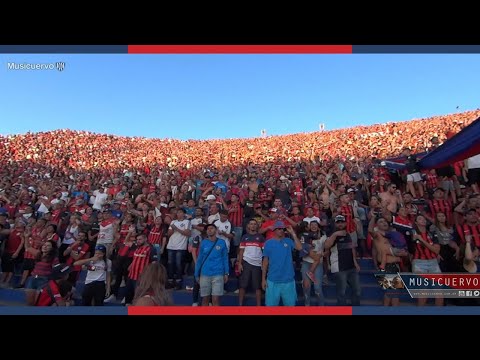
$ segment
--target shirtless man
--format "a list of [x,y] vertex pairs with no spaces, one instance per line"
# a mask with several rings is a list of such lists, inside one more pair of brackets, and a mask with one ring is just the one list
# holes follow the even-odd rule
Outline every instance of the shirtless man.
[[380,193],[380,197],[382,201],[382,205],[386,206],[389,211],[393,214],[397,214],[399,200],[398,196],[396,193],[397,188],[395,184],[391,183],[388,187],[386,192]]
[[[375,260],[379,265],[384,259],[384,254],[387,254],[386,259],[386,264],[385,269],[386,273],[390,273],[397,274],[400,270],[399,264],[402,259],[398,256],[391,255],[391,245],[385,234],[390,230],[388,222],[384,218],[380,217],[381,218],[372,217],[369,226],[369,231],[373,238],[373,242],[377,253],[377,258]],[[400,299],[389,297],[386,292],[384,299],[384,306],[396,306],[400,305]],[[406,251],[399,253],[400,256],[406,256],[408,255]]]

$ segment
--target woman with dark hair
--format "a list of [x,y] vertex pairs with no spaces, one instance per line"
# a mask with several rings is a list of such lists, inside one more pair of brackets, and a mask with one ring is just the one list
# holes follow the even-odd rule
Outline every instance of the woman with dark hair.
[[46,227],[46,241],[51,241],[55,242],[56,246],[56,249],[59,245],[59,237],[56,232],[57,232],[57,226],[54,224],[48,224]]
[[136,288],[133,303],[134,306],[167,306],[174,305],[170,294],[165,287],[167,280],[167,275],[166,268],[161,264],[157,262],[153,262],[148,265],[140,276]]
[[26,285],[26,297],[27,305],[34,306],[37,291],[43,287],[47,283],[52,272],[53,264],[58,263],[57,252],[57,243],[51,240],[47,240],[41,247],[41,249],[37,249],[31,246],[26,244],[26,251],[34,256],[35,263],[31,275],[28,279]]
[[450,225],[446,216],[443,212],[437,212],[435,215],[435,223],[430,226],[430,231],[437,239],[440,245],[439,264],[442,271],[447,271],[450,262],[455,261],[454,254],[458,256],[458,246],[453,239],[454,231],[453,227]]

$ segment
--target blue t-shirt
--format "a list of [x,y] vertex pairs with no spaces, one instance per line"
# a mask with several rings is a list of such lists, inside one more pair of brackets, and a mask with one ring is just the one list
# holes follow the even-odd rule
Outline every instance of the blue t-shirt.
[[223,194],[226,194],[228,188],[226,184],[222,182],[221,183],[220,181],[215,183],[215,189],[216,189],[220,188]]
[[263,256],[268,258],[269,262],[267,277],[268,280],[273,282],[284,283],[294,281],[294,272],[292,254],[294,247],[295,249],[293,240],[289,238],[284,238],[280,240],[272,239],[266,241],[264,248]]
[[[223,239],[218,239],[216,243],[208,239],[205,239],[200,242],[200,247],[197,261],[195,269],[195,277],[198,279],[200,275],[207,276],[217,276],[229,274],[229,266],[227,245]],[[215,248],[211,248],[215,245]]]

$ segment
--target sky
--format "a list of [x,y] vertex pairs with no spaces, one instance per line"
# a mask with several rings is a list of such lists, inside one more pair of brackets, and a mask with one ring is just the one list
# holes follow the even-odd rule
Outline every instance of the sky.
[[[0,54],[0,135],[53,130],[66,128],[126,136],[140,136],[152,138],[199,139],[239,138],[258,137],[263,128],[270,135],[318,131],[320,124],[324,124],[326,130],[394,121],[401,121],[480,108],[480,70],[480,54],[433,54],[264,55],[123,55]],[[8,63],[55,63],[60,61],[65,62],[65,70],[8,70]]]

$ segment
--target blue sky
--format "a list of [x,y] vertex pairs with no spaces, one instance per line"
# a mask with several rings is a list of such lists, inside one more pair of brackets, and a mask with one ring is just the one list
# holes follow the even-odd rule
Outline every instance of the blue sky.
[[[480,55],[417,55],[372,55],[103,55],[0,55],[0,135],[66,128],[130,136],[187,139],[258,137],[262,128],[270,135],[317,131],[320,123],[324,123],[327,130],[353,126],[412,119],[456,112],[480,107],[478,84],[480,84]],[[7,70],[7,62],[47,63],[66,61],[65,71],[45,71]]]

